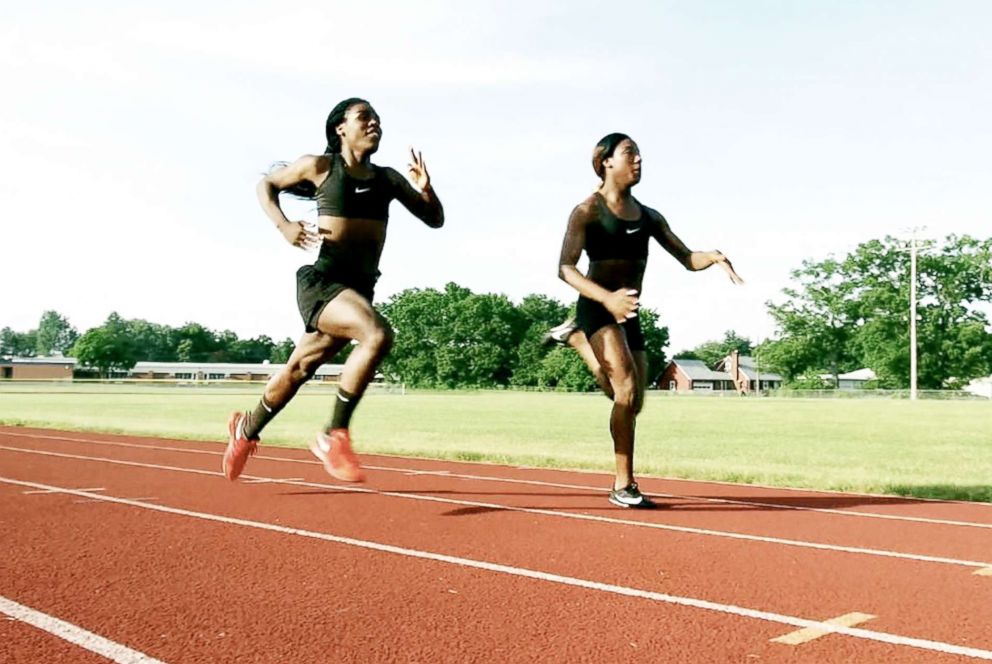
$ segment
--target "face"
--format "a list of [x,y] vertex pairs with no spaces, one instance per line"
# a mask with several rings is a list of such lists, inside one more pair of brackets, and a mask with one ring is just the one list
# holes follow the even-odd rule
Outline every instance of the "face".
[[374,153],[378,148],[382,133],[379,116],[371,106],[365,103],[361,103],[350,107],[346,112],[344,121],[337,128],[337,133],[341,138],[343,146],[358,151],[368,153]]
[[607,177],[612,177],[617,184],[623,186],[633,186],[641,180],[641,156],[637,144],[630,139],[623,139],[616,147],[611,157],[604,160],[603,164]]

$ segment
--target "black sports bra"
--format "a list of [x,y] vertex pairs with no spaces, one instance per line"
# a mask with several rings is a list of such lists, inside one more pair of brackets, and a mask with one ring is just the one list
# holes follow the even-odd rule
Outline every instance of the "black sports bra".
[[343,159],[339,153],[332,157],[330,170],[327,176],[317,189],[315,196],[319,215],[387,221],[389,203],[395,198],[393,187],[383,168],[373,165],[373,176],[368,179],[357,179],[347,174]]
[[648,246],[651,235],[649,231],[649,218],[641,204],[637,203],[640,213],[638,220],[630,221],[618,218],[608,207],[601,195],[597,193],[598,220],[587,225],[585,231],[585,249],[590,261],[618,259],[625,260],[648,259]]

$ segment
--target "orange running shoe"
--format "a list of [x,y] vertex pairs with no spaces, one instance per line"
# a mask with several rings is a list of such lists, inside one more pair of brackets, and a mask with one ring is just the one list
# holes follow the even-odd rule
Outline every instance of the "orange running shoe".
[[230,417],[228,423],[229,438],[227,447],[223,456],[222,468],[225,476],[231,481],[236,480],[241,474],[249,456],[256,454],[259,438],[249,439],[244,436],[243,431],[245,415],[240,412],[233,412]]
[[310,445],[311,451],[323,464],[326,471],[332,476],[339,480],[347,482],[361,482],[365,481],[365,475],[356,456],[351,447],[350,435],[348,429],[339,428],[331,430],[330,435],[320,431]]

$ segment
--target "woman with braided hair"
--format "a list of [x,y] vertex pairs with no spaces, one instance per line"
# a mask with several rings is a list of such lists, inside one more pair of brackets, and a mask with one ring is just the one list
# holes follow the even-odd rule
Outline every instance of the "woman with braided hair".
[[[416,189],[396,170],[371,163],[382,136],[381,120],[371,105],[363,99],[349,98],[334,106],[326,121],[327,148],[324,154],[304,156],[267,174],[256,187],[261,207],[288,243],[303,249],[320,248],[315,264],[302,266],[297,273],[297,300],[305,331],[285,366],[271,377],[255,410],[231,413],[228,423],[229,442],[223,458],[223,474],[233,482],[241,473],[249,456],[255,453],[261,430],[291,399],[316,370],[352,341],[358,344],[345,362],[334,407],[328,421],[309,446],[330,475],[343,481],[363,481],[364,474],[353,451],[349,431],[350,418],[378,366],[390,349],[393,333],[386,320],[372,307],[373,291],[379,275],[378,266],[386,236],[389,203],[396,199],[428,226],[439,229],[444,223],[443,207],[434,191],[421,154],[412,150],[408,173]],[[302,221],[289,221],[280,207],[279,194],[284,192],[316,200],[318,214],[316,228]]]

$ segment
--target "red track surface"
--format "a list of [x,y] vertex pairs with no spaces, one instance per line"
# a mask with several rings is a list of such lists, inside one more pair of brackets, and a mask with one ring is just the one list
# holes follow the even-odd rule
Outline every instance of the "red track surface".
[[[248,464],[244,483],[230,484],[220,476],[220,445],[119,436],[0,427],[0,596],[164,662],[498,662],[563,661],[728,662],[953,662],[992,659],[992,577],[975,573],[992,564],[992,506],[644,478],[641,490],[663,498],[666,509],[649,512],[619,510],[606,502],[604,475],[386,457],[365,456],[370,479],[363,485],[341,485],[303,451],[264,447]],[[39,628],[0,616],[0,662],[107,661]],[[793,646],[770,640],[799,629],[797,620],[824,621],[854,612],[876,616],[854,628]]]

